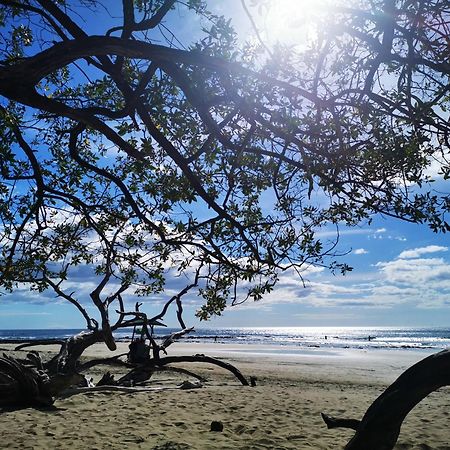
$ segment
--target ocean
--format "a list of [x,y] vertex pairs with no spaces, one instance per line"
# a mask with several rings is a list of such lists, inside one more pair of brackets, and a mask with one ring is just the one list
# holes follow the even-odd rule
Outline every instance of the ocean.
[[[438,351],[450,347],[450,328],[377,327],[271,327],[259,328],[222,328],[210,329],[200,328],[182,338],[186,342],[210,342],[234,344],[240,343],[259,344],[267,345],[274,344],[286,346],[286,350],[317,348],[333,350],[346,348],[361,349],[432,349]],[[5,340],[55,339],[63,339],[82,331],[77,329],[42,329],[36,330],[29,329],[25,330],[0,330],[0,341]],[[130,340],[133,329],[122,329],[114,335],[118,341]],[[168,335],[177,330],[169,328],[157,329],[157,337]]]

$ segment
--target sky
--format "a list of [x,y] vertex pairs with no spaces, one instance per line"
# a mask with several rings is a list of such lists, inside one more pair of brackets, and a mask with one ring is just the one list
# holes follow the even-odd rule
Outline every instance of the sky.
[[[187,297],[185,305],[185,320],[188,325],[197,327],[314,326],[447,326],[450,313],[450,245],[448,235],[436,234],[424,226],[411,224],[388,218],[375,217],[372,224],[341,230],[339,248],[341,252],[350,252],[340,259],[353,267],[353,271],[344,276],[319,268],[308,269],[304,275],[306,287],[293,273],[281,274],[279,283],[273,293],[258,302],[251,302],[227,309],[222,316],[200,324],[194,315],[200,303],[196,296]],[[14,294],[1,298],[0,329],[27,328],[74,328],[83,327],[83,322],[74,307],[48,293],[39,294],[22,289]],[[73,280],[73,287],[79,296],[87,298],[95,282],[88,277],[90,272],[80,272],[80,276]],[[156,313],[163,304],[144,300],[143,310],[151,314]],[[166,299],[171,295],[180,280],[168,280]],[[168,315],[167,326],[176,326],[174,313]],[[323,239],[334,238],[332,230],[322,234]]]
[[[194,315],[200,304],[199,298],[194,295],[187,298],[185,306],[185,320],[188,326],[204,327],[303,326],[447,326],[450,315],[450,239],[448,234],[436,234],[423,225],[412,224],[386,217],[374,216],[372,224],[362,224],[357,227],[340,229],[339,253],[345,254],[338,260],[354,267],[353,271],[344,276],[338,274],[334,275],[322,268],[310,268],[303,274],[305,286],[294,273],[282,273],[275,291],[259,302],[250,302],[227,309],[223,315],[208,322],[200,323]],[[13,294],[0,297],[0,329],[31,328],[76,328],[85,326],[82,319],[73,306],[55,297],[52,292],[44,293],[30,292],[24,288]],[[95,282],[90,276],[90,272],[80,269],[79,275],[72,283],[80,297],[87,297]],[[249,25],[238,0],[227,2],[227,10],[232,11],[241,32],[248,33]],[[145,302],[142,309],[151,315],[161,309],[161,300]],[[191,28],[179,14],[179,31],[181,39]],[[171,295],[181,280],[171,279],[167,285],[167,296]],[[323,231],[319,235],[325,240],[335,238],[335,230]],[[449,187],[439,178],[436,187],[445,192]],[[176,326],[175,313],[166,320],[167,326]],[[294,35],[281,26],[280,36],[287,35],[292,40]],[[217,2],[215,6],[219,12],[225,12],[224,2]],[[286,5],[292,4],[292,0],[285,0]],[[297,25],[293,19],[292,27]]]

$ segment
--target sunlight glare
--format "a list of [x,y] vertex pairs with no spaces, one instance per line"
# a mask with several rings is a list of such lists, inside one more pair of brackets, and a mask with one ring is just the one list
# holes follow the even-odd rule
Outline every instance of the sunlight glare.
[[305,48],[308,42],[312,40],[316,35],[316,26],[317,20],[331,14],[336,1],[330,0],[271,0],[269,1],[264,1],[264,8],[261,8],[264,19],[263,27],[265,40],[271,45],[278,43],[288,45],[292,45],[299,48]]

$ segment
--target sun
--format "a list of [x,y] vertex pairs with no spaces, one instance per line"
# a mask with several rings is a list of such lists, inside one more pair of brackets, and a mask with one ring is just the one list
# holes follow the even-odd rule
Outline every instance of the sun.
[[271,45],[278,43],[295,46],[301,48],[306,47],[308,42],[314,38],[317,34],[317,27],[318,19],[322,18],[332,13],[333,5],[337,1],[329,0],[266,0],[259,3],[264,6],[259,9],[260,21],[265,41]]

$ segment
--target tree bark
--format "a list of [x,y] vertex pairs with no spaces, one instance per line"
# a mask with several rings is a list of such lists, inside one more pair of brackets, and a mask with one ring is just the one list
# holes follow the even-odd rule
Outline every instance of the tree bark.
[[47,363],[45,364],[45,368],[50,374],[67,373],[72,373],[77,371],[79,364],[79,359],[85,350],[92,345],[98,342],[102,342],[104,339],[102,330],[94,330],[92,331],[84,331],[76,335],[71,337],[64,342],[59,353]]
[[0,359],[0,406],[23,405],[49,406],[53,404],[53,398],[49,389],[49,378],[42,372],[26,366],[15,359],[4,354]]

